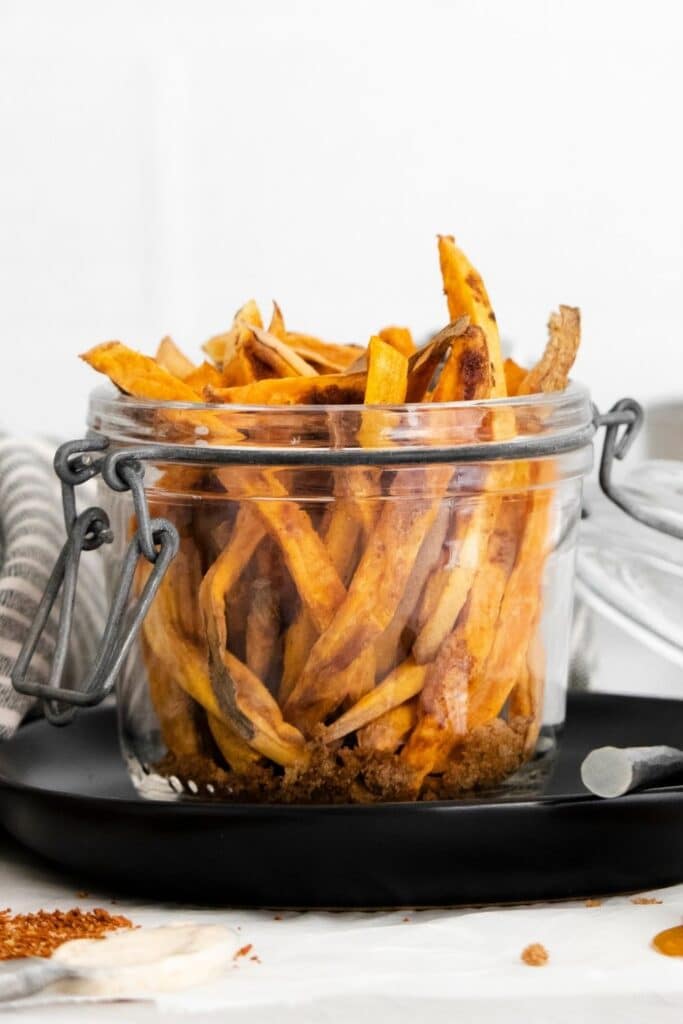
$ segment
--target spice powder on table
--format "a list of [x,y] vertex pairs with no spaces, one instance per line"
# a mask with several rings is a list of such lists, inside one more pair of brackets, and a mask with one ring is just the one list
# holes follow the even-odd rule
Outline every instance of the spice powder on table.
[[0,960],[4,960],[32,956],[48,957],[64,942],[75,939],[102,939],[107,932],[125,928],[133,928],[132,921],[121,915],[112,915],[104,909],[98,908],[88,911],[75,908],[67,911],[56,910],[50,911],[39,910],[34,913],[12,915],[10,909],[0,910]]

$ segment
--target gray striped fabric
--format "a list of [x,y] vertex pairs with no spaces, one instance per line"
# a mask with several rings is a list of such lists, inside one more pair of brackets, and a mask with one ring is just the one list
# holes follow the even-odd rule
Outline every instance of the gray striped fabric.
[[[10,738],[33,701],[14,692],[10,678],[11,670],[65,537],[59,484],[52,468],[53,447],[45,442],[2,439],[0,443],[0,739]],[[72,642],[64,682],[77,683],[93,660],[105,613],[105,599],[100,552],[86,552],[81,560]],[[31,664],[30,678],[42,681],[47,679],[53,650],[58,608],[55,607]],[[94,500],[94,485],[87,484],[78,488],[79,507]]]

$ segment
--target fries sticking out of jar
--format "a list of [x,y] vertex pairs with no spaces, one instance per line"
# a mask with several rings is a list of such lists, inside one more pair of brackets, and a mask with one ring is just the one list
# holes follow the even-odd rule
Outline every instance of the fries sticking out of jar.
[[[205,780],[217,798],[267,801],[332,802],[453,797],[496,787],[534,757],[544,728],[547,685],[561,685],[544,632],[552,617],[557,542],[567,518],[578,513],[578,484],[565,473],[560,457],[528,454],[524,442],[552,429],[555,401],[564,395],[580,342],[579,310],[565,305],[550,316],[547,346],[531,369],[503,355],[495,312],[482,277],[450,235],[438,237],[438,257],[446,303],[444,327],[419,344],[420,333],[395,324],[369,330],[367,340],[330,341],[290,327],[280,304],[265,318],[253,298],[240,307],[225,329],[204,342],[196,359],[167,335],[150,358],[117,341],[96,345],[82,358],[127,397],[146,404],[151,431],[181,446],[207,448],[199,468],[181,460],[154,467],[147,485],[151,513],[169,517],[181,532],[181,548],[146,617],[137,671],[158,724],[159,774]],[[299,453],[296,459],[272,458],[273,450]],[[236,448],[249,450],[248,458],[225,459]]]

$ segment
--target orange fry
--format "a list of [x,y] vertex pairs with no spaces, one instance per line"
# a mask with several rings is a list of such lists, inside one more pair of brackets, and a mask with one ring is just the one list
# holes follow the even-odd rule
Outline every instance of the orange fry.
[[358,731],[358,744],[361,750],[388,753],[394,753],[413,729],[417,719],[417,698],[413,698],[381,715]]
[[420,693],[424,685],[427,669],[423,666],[416,665],[410,657],[390,673],[384,680],[368,693],[360,698],[356,703],[325,730],[325,741],[329,742],[340,739],[375,720],[382,715]]
[[246,386],[221,388],[206,388],[204,394],[205,400],[214,403],[230,403],[248,405],[301,405],[362,404],[366,380],[365,374],[343,375],[335,374],[312,377],[295,377],[260,381]]
[[379,337],[406,357],[410,356],[417,350],[411,332],[408,328],[396,326],[390,326],[383,329],[379,332]]
[[523,395],[538,392],[550,392],[564,390],[568,383],[570,371],[574,363],[580,342],[580,313],[577,308],[561,305],[559,311],[551,314],[548,325],[549,339],[541,359],[527,374],[519,386],[518,394]]
[[155,357],[156,362],[174,376],[184,379],[195,370],[195,364],[188,358],[184,354],[170,337],[166,336],[161,341],[157,349]]

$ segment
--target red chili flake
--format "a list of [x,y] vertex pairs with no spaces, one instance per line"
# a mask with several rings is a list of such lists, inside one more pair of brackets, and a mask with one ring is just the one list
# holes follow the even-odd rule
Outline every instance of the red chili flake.
[[241,957],[247,956],[251,951],[253,947],[253,944],[249,943],[238,949],[233,958],[235,960]]

